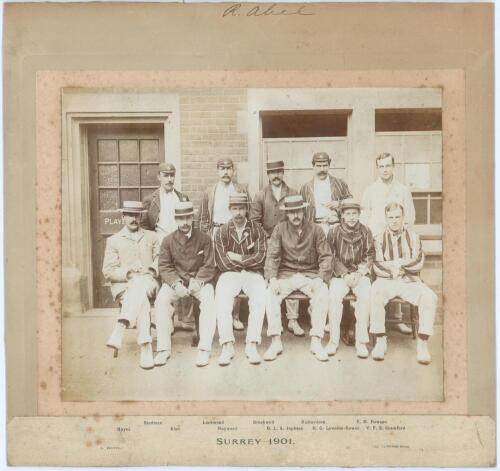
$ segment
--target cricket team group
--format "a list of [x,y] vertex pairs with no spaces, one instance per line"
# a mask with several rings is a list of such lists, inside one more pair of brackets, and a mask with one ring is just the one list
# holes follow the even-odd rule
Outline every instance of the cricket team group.
[[[269,184],[251,199],[247,188],[233,181],[234,167],[232,159],[220,159],[217,164],[219,181],[204,192],[195,228],[195,209],[187,196],[174,188],[176,169],[171,163],[160,163],[158,171],[159,188],[143,201],[124,201],[121,210],[125,227],[107,239],[102,272],[110,283],[113,297],[121,306],[117,321],[106,346],[119,350],[126,327],[137,327],[137,342],[140,347],[140,367],[148,369],[165,365],[172,353],[171,338],[174,329],[173,312],[189,308],[190,303],[199,303],[199,339],[196,366],[208,365],[216,331],[221,348],[217,363],[222,366],[229,365],[235,354],[233,331],[246,328],[239,319],[241,292],[248,297],[245,355],[252,365],[274,360],[284,352],[281,304],[286,303],[287,329],[295,335],[303,337],[304,331],[299,323],[299,300],[286,298],[298,290],[309,298],[310,350],[317,360],[326,361],[338,351],[344,297],[351,292],[355,295],[355,348],[357,357],[383,360],[387,350],[386,305],[397,296],[419,308],[419,320],[416,358],[421,365],[431,363],[427,340],[433,333],[437,296],[420,278],[424,255],[419,237],[411,228],[416,218],[411,191],[394,177],[394,156],[385,152],[374,159],[379,178],[365,190],[361,202],[354,202],[347,183],[329,173],[332,159],[326,152],[312,154],[314,177],[297,191],[289,187],[284,180],[284,161],[270,161],[266,163]],[[270,342],[262,356],[259,348],[265,318]],[[151,325],[151,309],[153,305],[157,337],[156,352],[152,348]],[[408,334],[411,329],[400,319],[398,330]],[[375,344],[369,353],[369,332],[375,336]],[[402,316],[396,308],[393,316]]]

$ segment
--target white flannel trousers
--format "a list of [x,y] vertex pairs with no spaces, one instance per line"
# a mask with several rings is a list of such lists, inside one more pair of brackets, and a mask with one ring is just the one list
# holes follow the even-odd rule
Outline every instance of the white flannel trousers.
[[323,282],[320,284],[315,284],[312,279],[305,276],[298,272],[290,277],[278,279],[280,294],[276,295],[270,288],[267,289],[266,298],[266,308],[268,328],[267,335],[272,336],[281,335],[282,330],[281,313],[281,301],[294,291],[299,290],[310,298],[310,302],[311,326],[310,335],[322,338],[324,334],[324,330],[328,311],[328,286]]
[[385,306],[393,297],[399,297],[413,305],[418,306],[419,312],[419,325],[418,334],[433,335],[433,329],[437,300],[436,294],[426,285],[420,281],[416,282],[406,282],[402,280],[394,280],[379,278],[372,284],[371,297],[371,307],[370,332],[377,334],[385,333]]
[[121,304],[121,309],[117,320],[125,320],[129,322],[130,327],[137,326],[137,342],[139,345],[151,343],[150,326],[151,322],[150,315],[151,306],[150,299],[154,299],[158,286],[156,280],[150,275],[132,277],[128,282],[127,288],[119,297]]
[[[181,299],[169,285],[163,284],[157,297],[155,304],[157,339],[157,351],[167,350],[171,350],[171,335],[173,331],[173,326],[172,317],[174,312],[173,303]],[[200,338],[198,349],[207,351],[211,351],[213,338],[215,334],[216,324],[214,294],[214,290],[212,285],[207,283],[198,291],[190,294],[200,302],[199,332]]]
[[217,327],[219,335],[219,341],[221,345],[228,342],[235,342],[233,331],[232,314],[233,305],[235,297],[242,291],[248,296],[249,313],[246,342],[261,342],[261,335],[265,312],[265,301],[266,283],[262,275],[258,273],[245,271],[238,272],[225,272],[221,274],[218,280],[216,288],[215,300],[217,316]]
[[[352,290],[357,299],[354,303],[354,307],[356,322],[355,334],[356,342],[365,343],[369,342],[368,330],[370,311],[370,299],[371,285],[370,280],[367,276],[363,276],[359,279],[358,283]],[[349,293],[350,289],[343,278],[333,278],[330,283],[330,287],[329,291],[330,295],[329,313],[328,316],[330,328],[330,341],[338,346],[340,335],[340,328],[343,310],[343,298]]]

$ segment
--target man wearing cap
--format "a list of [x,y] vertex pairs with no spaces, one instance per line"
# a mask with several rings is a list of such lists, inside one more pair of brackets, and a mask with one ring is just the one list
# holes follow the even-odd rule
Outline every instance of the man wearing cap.
[[[360,220],[371,229],[373,235],[375,236],[386,230],[385,211],[386,205],[391,202],[398,202],[404,207],[404,223],[407,227],[411,227],[415,221],[415,210],[412,195],[409,188],[397,180],[394,176],[395,159],[393,155],[389,153],[381,153],[375,160],[376,165],[379,178],[364,190],[361,204],[362,212]],[[404,334],[410,334],[411,330],[407,325],[401,322],[396,326],[399,331]],[[402,315],[398,304],[393,314],[396,318],[401,319]]]
[[[214,238],[216,230],[224,224],[228,223],[232,217],[229,207],[229,195],[232,193],[243,193],[247,195],[249,202],[251,200],[246,187],[233,181],[234,171],[234,164],[231,158],[223,158],[218,160],[217,165],[219,180],[216,184],[207,188],[203,195],[199,214],[200,228],[202,231],[210,234]],[[244,326],[239,317],[239,300],[236,300],[233,312],[233,325],[236,330],[243,330]]]
[[369,341],[368,331],[370,310],[371,271],[374,255],[373,238],[370,229],[359,222],[360,210],[360,205],[355,203],[343,203],[340,208],[341,214],[341,222],[331,229],[327,237],[328,242],[333,254],[333,276],[330,283],[330,299],[329,314],[330,340],[326,348],[327,355],[334,355],[339,347],[340,330],[343,308],[343,299],[351,290],[356,297],[355,308],[356,328],[355,326],[356,352],[359,358],[368,358],[368,351],[366,345]]
[[326,152],[316,152],[312,158],[312,164],[315,175],[313,179],[301,186],[300,193],[309,205],[306,211],[306,219],[320,224],[326,236],[331,226],[336,225],[339,221],[339,216],[338,209],[341,202],[352,197],[352,196],[347,184],[341,179],[329,174],[331,160],[329,156]]
[[419,275],[424,263],[424,255],[418,234],[404,227],[404,208],[399,202],[390,203],[385,207],[386,229],[375,237],[375,247],[376,253],[373,268],[377,278],[372,285],[371,296],[371,307],[370,332],[376,335],[376,344],[372,351],[372,359],[377,360],[383,360],[387,349],[387,339],[385,333],[385,306],[393,297],[399,297],[412,304],[418,306],[419,314],[419,322],[417,344],[417,361],[422,364],[430,364],[431,358],[427,344],[428,339],[433,333],[433,327],[437,302],[437,296],[429,287],[422,282]]
[[105,279],[111,283],[111,291],[114,299],[120,302],[121,307],[117,322],[113,331],[107,342],[107,346],[117,350],[121,348],[123,334],[126,328],[137,325],[137,342],[140,346],[141,351],[140,360],[140,367],[146,369],[153,368],[154,364],[153,360],[150,330],[150,302],[154,297],[158,288],[158,284],[156,280],[159,249],[158,237],[154,232],[142,229],[139,223],[141,214],[146,210],[141,202],[125,201],[121,211],[125,225],[121,230],[107,239],[102,269]]
[[144,199],[143,203],[146,210],[141,219],[141,227],[158,232],[161,239],[167,235],[177,230],[174,214],[175,205],[180,201],[189,201],[188,196],[174,188],[176,171],[175,166],[170,163],[161,163],[158,168],[158,179],[160,187]]
[[[174,209],[176,204],[181,201],[189,201],[188,196],[174,188],[176,172],[175,166],[171,163],[160,163],[158,169],[158,180],[160,184],[159,188],[145,198],[143,202],[146,211],[141,218],[141,227],[157,232],[161,244],[164,237],[178,229],[174,215]],[[178,318],[182,327],[188,330],[194,330],[191,326],[193,324],[192,315],[192,304],[190,299],[186,298],[178,303]]]
[[249,199],[246,193],[236,193],[230,195],[229,206],[232,216],[231,220],[219,228],[215,235],[215,260],[221,273],[217,282],[215,300],[216,298],[217,325],[222,352],[219,358],[219,365],[224,366],[229,364],[234,355],[234,339],[231,311],[235,297],[242,291],[248,296],[249,313],[245,353],[251,364],[259,364],[261,359],[256,347],[261,341],[261,334],[265,313],[265,302],[266,284],[262,274],[266,253],[266,237],[262,226],[257,222],[248,220]]
[[159,269],[162,285],[155,304],[157,327],[157,353],[155,357],[155,365],[160,366],[165,364],[171,353],[171,343],[173,307],[171,303],[191,296],[200,303],[199,331],[200,335],[196,365],[201,367],[207,365],[209,361],[209,356],[216,327],[213,280],[215,276],[215,268],[213,254],[213,245],[210,236],[193,227],[193,218],[194,212],[192,202],[177,202],[175,209],[175,219],[178,226],[177,230],[165,237],[161,245],[159,260]]
[[[276,225],[280,222],[286,220],[285,212],[279,208],[284,204],[285,197],[298,194],[296,190],[289,187],[283,180],[284,174],[284,161],[271,161],[266,163],[269,184],[256,195],[251,206],[250,219],[261,223],[268,239],[269,239]],[[288,324],[288,330],[292,332],[297,336],[304,336],[304,331],[298,323],[299,311],[299,301],[286,299],[286,303]]]
[[302,195],[286,196],[282,209],[286,212],[287,220],[279,223],[275,228],[270,239],[265,265],[265,277],[269,282],[266,298],[266,311],[268,326],[268,335],[272,337],[271,345],[264,355],[265,360],[274,360],[282,351],[281,334],[282,330],[281,319],[281,303],[283,299],[295,290],[300,290],[310,298],[311,331],[311,351],[319,361],[328,361],[328,356],[321,343],[324,331],[328,308],[328,285],[331,275],[332,255],[323,231],[318,225],[305,219],[305,209],[309,204],[303,201]]

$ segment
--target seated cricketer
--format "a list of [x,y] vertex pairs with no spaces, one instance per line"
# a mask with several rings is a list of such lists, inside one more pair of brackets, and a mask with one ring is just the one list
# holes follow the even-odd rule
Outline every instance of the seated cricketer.
[[141,202],[131,201],[124,201],[123,208],[119,210],[122,214],[125,225],[121,230],[107,239],[102,269],[105,279],[111,283],[111,291],[114,299],[120,302],[121,307],[117,322],[112,333],[107,342],[107,346],[116,350],[120,350],[124,332],[127,327],[137,326],[137,342],[140,346],[140,367],[146,369],[153,368],[152,339],[150,333],[150,303],[154,298],[158,289],[157,274],[159,243],[155,232],[140,228],[139,223],[141,215],[145,210]]
[[200,367],[209,364],[209,357],[216,326],[213,280],[215,276],[215,265],[213,259],[213,245],[210,236],[193,227],[193,218],[194,212],[192,203],[188,201],[175,203],[175,220],[179,228],[163,239],[160,250],[159,261],[159,273],[163,284],[157,297],[155,305],[157,334],[157,352],[154,362],[156,366],[163,366],[171,355],[171,335],[173,331],[172,317],[174,312],[173,302],[190,296],[200,304],[199,332],[200,336],[196,365]]
[[399,297],[419,308],[419,325],[417,343],[417,361],[422,364],[430,364],[431,358],[427,344],[428,338],[432,335],[437,301],[437,296],[429,287],[422,282],[419,276],[424,263],[424,255],[418,234],[404,227],[404,209],[400,203],[389,203],[385,208],[386,230],[375,237],[375,247],[376,253],[373,268],[377,278],[372,286],[371,297],[371,309],[370,332],[376,335],[376,344],[372,351],[372,359],[377,360],[383,360],[387,349],[387,339],[385,333],[385,306],[393,297]]
[[332,255],[322,228],[313,222],[305,220],[305,209],[308,205],[300,195],[286,197],[282,209],[286,212],[287,220],[279,223],[275,228],[270,239],[265,268],[265,277],[269,282],[266,298],[266,311],[268,326],[268,335],[272,337],[271,345],[264,355],[264,359],[270,361],[275,359],[283,350],[281,339],[282,326],[281,319],[281,302],[295,290],[299,290],[310,298],[311,336],[311,351],[319,361],[328,361],[328,356],[321,343],[324,332],[328,308],[328,285],[331,275]]
[[248,297],[249,314],[246,341],[245,354],[251,364],[258,364],[262,361],[256,346],[261,342],[261,334],[265,313],[265,300],[266,284],[262,274],[264,266],[266,251],[266,237],[262,227],[259,223],[248,220],[248,213],[250,201],[247,195],[243,193],[232,193],[229,199],[229,208],[233,218],[217,230],[214,239],[216,263],[221,273],[217,283],[215,297],[216,301],[217,325],[222,351],[218,361],[219,365],[224,366],[229,364],[234,356],[234,346],[235,338],[233,332],[232,309],[235,298],[242,290]]
[[326,348],[328,355],[334,355],[338,349],[343,308],[343,299],[351,290],[356,297],[355,308],[356,328],[355,326],[356,352],[359,358],[368,358],[368,351],[366,345],[369,341],[368,330],[370,309],[371,271],[374,255],[373,238],[370,229],[359,222],[360,212],[360,205],[355,203],[343,203],[341,207],[341,222],[329,231],[327,239],[333,255],[333,276],[330,283],[330,301],[329,312],[330,340]]
[[[250,218],[262,224],[267,238],[270,238],[275,227],[280,222],[286,220],[285,212],[280,209],[284,202],[285,197],[298,194],[296,190],[288,186],[284,180],[284,161],[268,161],[266,165],[269,184],[260,191],[255,197],[251,205]],[[299,300],[286,299],[286,314],[288,321],[288,330],[292,332],[297,336],[304,336],[304,331],[299,324],[298,320],[299,316]]]

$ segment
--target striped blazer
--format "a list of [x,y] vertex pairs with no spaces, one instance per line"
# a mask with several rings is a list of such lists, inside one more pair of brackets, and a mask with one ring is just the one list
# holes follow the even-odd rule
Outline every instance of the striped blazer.
[[354,272],[358,272],[364,275],[371,276],[372,265],[375,253],[373,237],[369,228],[360,223],[357,224],[354,230],[349,228],[343,221],[328,232],[327,240],[333,253],[333,276],[337,277],[341,277],[346,274]]
[[[233,220],[223,225],[216,231],[214,240],[215,252],[215,259],[217,266],[221,272],[236,271],[241,271],[243,270],[263,273],[267,245],[267,240],[266,235],[260,223],[253,221],[247,221],[241,240],[239,240],[237,232]],[[230,259],[227,255],[228,252],[232,252],[242,255],[242,262],[236,262]]]
[[[339,178],[330,175],[328,176],[330,183],[332,201],[340,202],[344,200],[353,197],[346,182]],[[303,184],[300,190],[300,193],[305,201],[309,203],[309,205],[306,209],[306,220],[315,222],[315,207],[314,184],[314,178],[304,184]]]
[[[393,279],[401,279],[408,282],[420,281],[420,272],[424,263],[424,254],[419,236],[414,232],[404,228],[395,235],[388,229],[378,235],[375,239],[375,248],[376,254],[373,266],[374,272],[377,277]],[[394,261],[401,264],[401,268],[398,275],[393,274]]]

